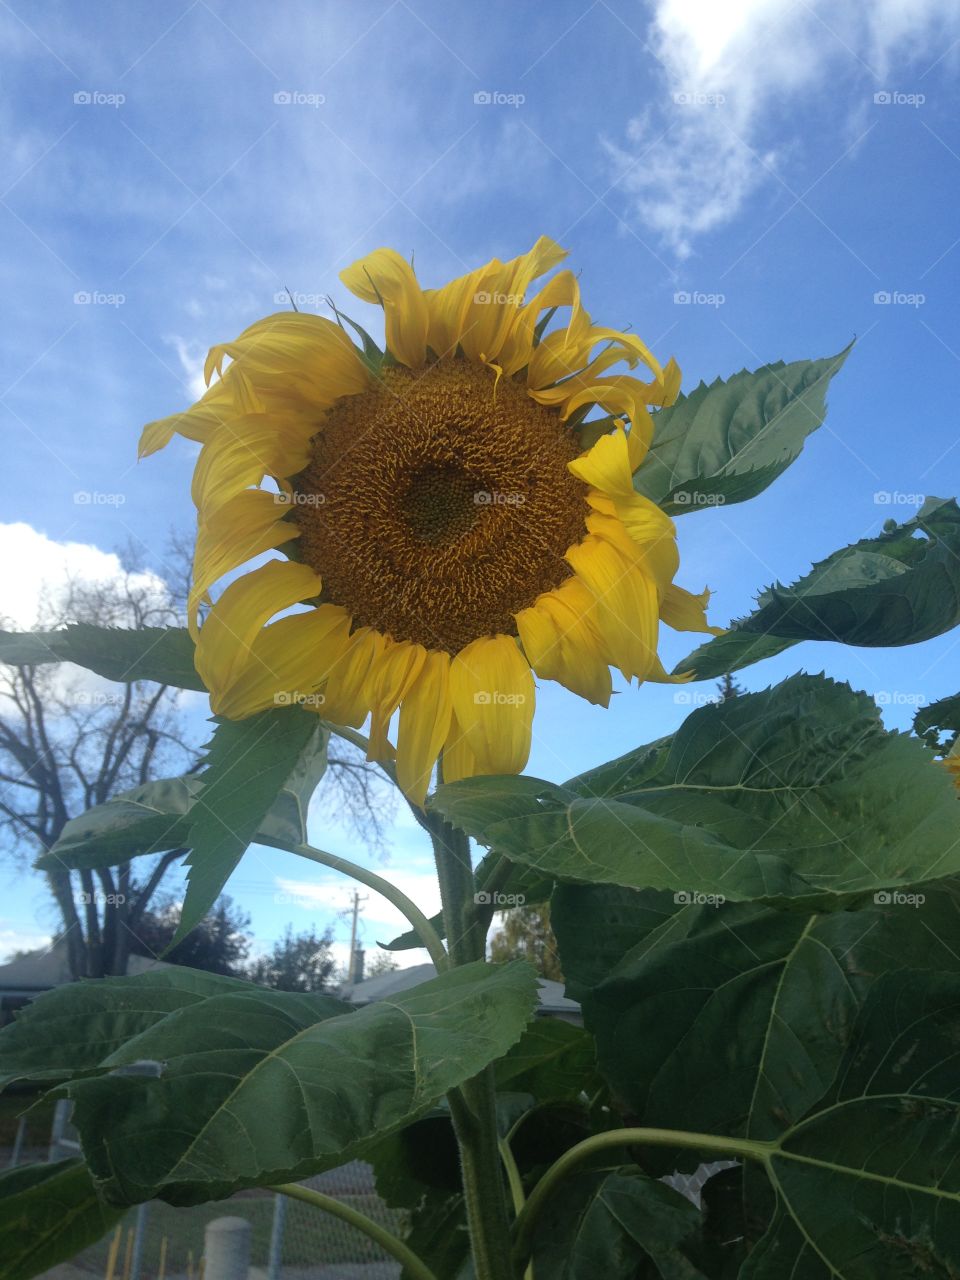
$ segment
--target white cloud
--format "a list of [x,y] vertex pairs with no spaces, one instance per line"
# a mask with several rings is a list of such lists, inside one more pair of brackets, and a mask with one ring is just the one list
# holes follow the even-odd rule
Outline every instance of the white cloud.
[[[625,144],[607,139],[604,144],[622,190],[631,195],[637,214],[681,259],[690,255],[694,239],[734,219],[752,194],[789,160],[788,147],[771,135],[774,112],[799,110],[801,95],[833,75],[835,84],[849,76],[862,83],[865,103],[875,91],[891,88],[909,91],[907,84],[886,85],[885,78],[909,72],[912,59],[925,58],[928,66],[952,41],[946,38],[960,12],[959,0],[920,0],[910,5],[883,0],[866,7],[854,0],[796,4],[794,0],[735,0],[718,6],[714,0],[658,0],[648,36],[651,50],[662,66],[663,99],[627,123]],[[837,112],[838,133],[845,122]]]
[[[119,582],[124,576],[124,568],[118,556],[87,543],[54,540],[25,522],[0,524],[0,562],[4,567],[4,584],[0,607],[0,615],[15,627],[31,630],[40,620],[42,601],[59,597],[71,582],[100,583]],[[149,572],[131,574],[130,583],[133,588],[155,593],[158,600],[166,599],[167,589],[161,579]]]
[[199,399],[207,389],[203,371],[208,348],[196,342],[191,342],[177,335],[173,335],[166,340],[175,350],[186,380],[185,385],[192,402]]

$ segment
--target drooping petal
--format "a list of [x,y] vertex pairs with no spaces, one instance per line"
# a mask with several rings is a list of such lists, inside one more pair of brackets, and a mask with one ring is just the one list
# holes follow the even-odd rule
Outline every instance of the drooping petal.
[[188,600],[188,625],[195,640],[198,628],[196,614],[198,606],[206,597],[210,587],[222,577],[247,561],[298,537],[301,531],[299,527],[284,518],[289,509],[283,502],[283,495],[263,490],[244,490],[222,505],[200,524],[195,548],[193,580]]
[[612,690],[611,674],[595,619],[595,602],[588,588],[575,577],[566,580],[559,588],[541,595],[531,607],[515,615],[522,645],[532,668],[542,678],[555,680],[571,691],[598,705],[608,706]]
[[397,780],[402,790],[413,803],[422,806],[429,786],[431,773],[450,730],[452,707],[449,676],[450,670],[450,656],[441,650],[427,653],[421,670],[407,692],[400,707],[396,762]]
[[580,579],[590,590],[596,603],[597,624],[612,660],[628,680],[633,677],[643,680],[656,659],[659,610],[657,584],[628,554],[603,537],[591,533],[577,546],[569,550],[566,557]]
[[723,635],[726,629],[710,625],[707,621],[705,613],[711,594],[708,588],[698,594],[692,593],[671,582],[666,588],[662,596],[660,614],[663,621],[674,629],[681,631],[701,632],[714,635]]
[[388,739],[388,734],[391,718],[411,688],[423,666],[427,655],[426,649],[420,644],[403,642],[388,642],[383,653],[371,666],[367,687],[371,710],[371,725],[369,738],[368,759],[382,761],[392,758],[394,751]]
[[579,457],[568,463],[568,469],[581,480],[613,498],[632,499],[635,495],[633,484],[630,451],[627,434],[621,426],[600,437],[592,447]]
[[452,713],[448,736],[443,748],[441,763],[442,781],[447,782],[454,782],[477,775],[478,771],[476,760],[469,746],[465,732],[457,720],[456,715]]
[[429,318],[426,300],[410,264],[393,249],[380,248],[353,263],[339,274],[348,289],[363,300],[372,303],[380,302],[384,309],[387,348],[398,360],[413,369],[422,365],[425,358]]
[[262,629],[251,644],[249,659],[232,684],[212,702],[214,711],[230,718],[240,719],[273,706],[301,704],[321,715],[326,716],[323,684],[348,642],[350,620],[348,614],[337,605],[324,605],[306,612],[284,617]]
[[381,633],[369,627],[361,627],[349,637],[349,642],[331,670],[325,690],[324,718],[334,724],[359,728],[371,711],[369,674],[385,650],[387,641]]
[[240,492],[260,483],[266,476],[289,477],[303,469],[310,457],[311,424],[307,421],[296,424],[279,424],[268,415],[257,414],[237,418],[214,435],[204,444],[194,472],[192,494],[196,506],[206,519]]
[[535,690],[531,670],[513,637],[500,635],[479,638],[463,648],[452,660],[450,680],[454,711],[476,763],[476,771],[481,774],[514,773],[522,771],[529,757]]

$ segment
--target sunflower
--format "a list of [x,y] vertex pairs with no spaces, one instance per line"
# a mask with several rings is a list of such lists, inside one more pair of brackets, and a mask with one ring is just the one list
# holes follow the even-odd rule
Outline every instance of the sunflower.
[[[385,352],[350,320],[363,345],[353,342],[342,321],[293,312],[269,316],[210,352],[204,372],[209,389],[191,409],[145,427],[140,456],[155,452],[178,433],[202,444],[191,487],[199,520],[188,623],[196,641],[196,664],[218,715],[241,719],[283,702],[301,701],[335,724],[359,727],[370,717],[370,757],[394,761],[399,784],[420,805],[440,755],[444,779],[522,771],[530,749],[535,673],[599,705],[610,703],[612,664],[627,680],[670,680],[656,654],[660,620],[677,629],[705,631],[706,592],[694,595],[672,583],[679,564],[672,520],[633,488],[632,476],[652,442],[651,408],[672,403],[681,377],[673,359],[663,368],[638,337],[592,323],[572,272],[560,269],[528,300],[529,287],[567,256],[555,242],[542,236],[529,252],[505,263],[496,259],[438,289],[422,289],[411,266],[393,249],[378,249],[340,273],[353,294],[384,309]],[[212,601],[210,590],[228,574],[233,578]],[[398,708],[396,747],[387,737]],[[566,320],[549,327],[559,308]]]

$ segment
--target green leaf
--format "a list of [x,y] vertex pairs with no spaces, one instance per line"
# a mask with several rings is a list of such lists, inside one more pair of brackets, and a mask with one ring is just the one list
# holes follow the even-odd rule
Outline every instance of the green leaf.
[[[315,715],[299,707],[282,706],[239,721],[219,720],[207,751],[202,793],[190,814],[187,888],[178,929],[171,946],[187,935],[210,909],[246,850],[263,826],[287,780],[294,776],[296,787],[311,776],[311,763],[318,749],[320,729]],[[277,821],[285,830],[297,827],[289,812]]]
[[370,1004],[357,1012],[337,1013],[344,1007],[326,997],[269,991],[251,986],[245,992],[217,995],[175,1011],[105,1059],[100,1066],[112,1068],[146,1060],[163,1062],[160,1076],[116,1074],[78,1079],[67,1085],[85,1156],[106,1198],[132,1204],[155,1196],[180,1205],[221,1198],[240,1188],[297,1180],[357,1157],[372,1142],[427,1112],[446,1092],[479,1072],[516,1042],[535,1008],[536,980],[530,967],[519,960],[501,967],[479,962],[455,969],[386,1001]]
[[746,1280],[777,1280],[787,1273],[796,1280],[873,1280],[878,1277],[953,1276],[960,1272],[960,1076],[956,1067],[960,1028],[960,977],[907,970],[879,978],[861,1014],[856,1031],[835,1081],[816,1108],[780,1138],[764,1162],[778,1197],[778,1211],[768,1232],[750,1256],[740,1275]]
[[104,1205],[98,1197],[88,1171],[79,1159],[71,1159],[47,1163],[27,1165],[0,1173],[0,1258],[4,1280],[26,1280],[62,1263],[70,1262],[81,1250],[100,1239],[122,1216],[123,1210]]
[[747,617],[734,622],[728,632],[702,645],[676,665],[676,672],[693,672],[697,679],[715,678],[781,652],[802,640],[825,640],[866,647],[897,646],[920,642],[948,631],[960,622],[960,510],[954,500],[928,499],[915,518],[832,554],[791,587],[775,584],[759,595],[757,609]]
[[800,675],[762,693],[744,695],[695,710],[675,734],[658,770],[632,791],[613,798],[592,798],[538,779],[526,777],[479,777],[440,787],[432,805],[451,822],[500,854],[562,880],[609,884],[808,909],[838,909],[879,890],[897,889],[960,873],[957,799],[951,780],[916,739],[885,731],[871,698],[825,678]]
[[540,1017],[530,1024],[518,1041],[495,1065],[496,1089],[531,1094],[538,1103],[577,1098],[583,1093],[595,1092],[600,1083],[596,1070],[596,1049],[592,1036],[579,1027],[555,1018]]
[[950,750],[960,731],[960,693],[941,699],[918,710],[914,718],[913,729],[916,734],[930,739],[940,754]]
[[623,1171],[583,1173],[561,1185],[548,1202],[534,1238],[533,1271],[538,1280],[635,1280],[639,1275],[671,1280],[705,1280],[702,1272],[693,1264],[687,1251],[694,1247],[702,1216],[691,1202],[667,1185],[636,1172]]
[[34,863],[39,870],[83,869],[110,866],[140,855],[157,853],[186,846],[189,841],[189,823],[187,817],[203,784],[195,774],[182,777],[157,780],[120,794],[105,804],[97,806],[66,823],[58,840]]
[[[858,1012],[879,976],[906,967],[960,971],[956,940],[960,933],[960,888],[952,886],[927,893],[925,902],[874,905],[866,909],[804,916],[746,904],[683,907],[651,931],[640,914],[632,946],[625,930],[619,936],[620,958],[607,951],[608,972],[581,994],[586,1025],[596,1037],[599,1064],[614,1093],[641,1125],[770,1140],[801,1119],[829,1087],[848,1047]],[[567,886],[557,893],[564,906],[552,916],[564,962],[605,945],[605,938],[584,939],[597,917],[591,901],[599,892],[587,886]]]
[[[113,865],[136,856],[190,847],[197,800],[202,800],[205,776],[188,775],[151,782],[126,792],[68,822],[56,843],[34,863],[39,870],[92,869]],[[307,840],[307,816],[310,799],[327,767],[328,731],[319,723],[261,823],[257,835],[294,845]]]
[[752,372],[745,369],[725,382],[719,379],[709,386],[702,383],[689,395],[657,413],[652,448],[633,478],[637,490],[663,507],[669,514],[680,514],[707,506],[744,501],[759,494],[799,456],[808,435],[822,424],[826,411],[825,397],[831,379],[846,359],[852,344],[836,356],[820,360],[770,364]]
[[250,990],[248,982],[178,966],[173,966],[133,976],[70,983],[43,993],[17,1013],[15,1020],[0,1031],[0,1089],[17,1080],[53,1082],[98,1070],[102,1060],[176,1010],[202,1001],[213,995]]
[[134,629],[102,628],[80,622],[57,631],[22,633],[0,632],[0,661],[13,665],[39,665],[57,662],[72,662],[111,680],[123,682],[147,680],[186,689],[206,691],[194,667],[194,642],[185,628],[152,628]]

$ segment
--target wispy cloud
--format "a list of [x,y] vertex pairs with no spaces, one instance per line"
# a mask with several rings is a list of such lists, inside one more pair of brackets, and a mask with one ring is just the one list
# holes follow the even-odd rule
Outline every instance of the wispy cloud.
[[[662,94],[626,123],[626,140],[606,139],[604,145],[620,189],[630,195],[637,216],[683,259],[690,255],[695,239],[732,221],[758,189],[791,163],[781,123],[802,107],[806,94],[831,83],[862,81],[865,103],[875,92],[916,90],[916,85],[886,83],[897,74],[920,77],[933,60],[949,51],[960,8],[957,0],[919,0],[911,6],[884,0],[867,7],[854,0],[803,3],[792,0],[746,0],[719,6],[711,0],[658,0],[648,34],[649,48],[661,65]],[[836,95],[843,108],[825,112],[837,134],[842,136],[850,106],[850,94]]]

